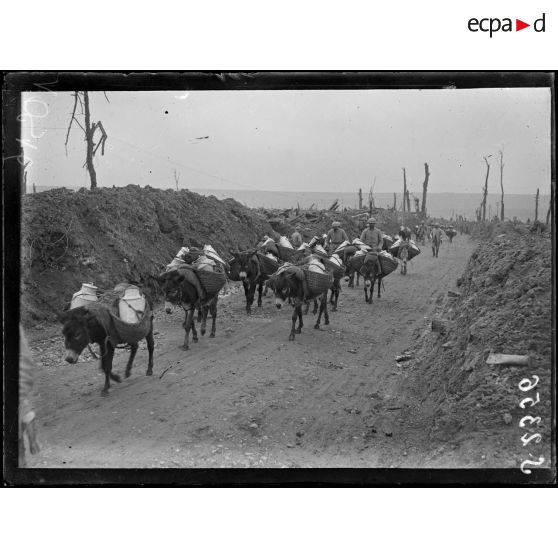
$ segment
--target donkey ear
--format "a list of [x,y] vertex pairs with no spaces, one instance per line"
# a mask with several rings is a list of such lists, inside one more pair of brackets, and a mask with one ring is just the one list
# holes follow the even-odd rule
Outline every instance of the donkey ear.
[[58,311],[55,311],[56,319],[58,321],[63,324],[65,324],[67,320],[68,322],[69,316],[67,311],[60,312]]
[[239,253],[238,251],[235,251],[230,248],[229,247],[229,252],[231,255],[236,257]]

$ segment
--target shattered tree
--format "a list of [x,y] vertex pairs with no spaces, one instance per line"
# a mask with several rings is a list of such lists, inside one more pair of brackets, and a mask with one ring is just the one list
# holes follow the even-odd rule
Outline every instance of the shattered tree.
[[406,172],[405,167],[402,168],[403,172],[403,187],[404,185],[403,192],[403,212],[407,211],[406,210],[407,198],[407,191],[406,176]]
[[425,178],[423,183],[422,204],[421,210],[423,217],[426,217],[426,204],[427,192],[429,176],[430,175],[429,168],[427,163],[424,163],[425,171]]
[[500,190],[502,190],[502,197],[500,201],[500,221],[504,220],[504,151],[499,151],[500,155]]
[[[95,155],[99,147],[101,147],[101,155],[104,155],[104,151],[107,135],[101,121],[91,123],[91,118],[88,91],[76,91],[74,94],[74,106],[68,128],[65,143],[66,153],[67,155],[67,146],[72,125],[74,121],[83,131],[85,135],[86,147],[86,158],[85,165],[90,175],[91,189],[97,188],[97,179],[93,161]],[[76,112],[78,101],[81,107],[84,118],[84,127],[79,121],[76,116]],[[101,136],[99,142],[95,144],[94,137],[96,130],[100,130]]]
[[481,204],[482,212],[482,221],[484,222],[486,219],[486,203],[487,197],[488,181],[490,166],[488,160],[491,156],[490,155],[483,157],[487,167],[484,187],[483,191],[483,195]]

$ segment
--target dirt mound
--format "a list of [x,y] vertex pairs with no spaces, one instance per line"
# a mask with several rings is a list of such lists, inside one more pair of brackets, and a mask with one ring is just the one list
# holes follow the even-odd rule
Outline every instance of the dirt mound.
[[[441,300],[437,318],[446,322],[446,332],[436,333],[427,328],[420,334],[415,351],[415,365],[403,382],[402,388],[414,394],[424,405],[416,411],[430,427],[431,441],[438,444],[442,440],[469,445],[486,446],[486,466],[517,466],[532,451],[549,454],[551,403],[551,349],[552,345],[551,318],[551,235],[537,235],[521,224],[492,224],[487,228],[478,227],[473,236],[484,239],[472,255],[465,272],[457,282],[458,292],[450,293]],[[540,446],[523,448],[519,438],[530,428],[518,428],[518,419],[528,414],[546,417],[533,431],[546,434]],[[527,395],[518,389],[518,383],[523,377],[531,378],[534,373],[541,378],[537,387],[541,401],[532,412],[520,408],[517,403]],[[530,367],[490,366],[485,361],[490,352],[530,356]],[[500,452],[517,455],[517,461],[502,462]]]
[[52,319],[54,312],[62,309],[83,282],[93,282],[102,289],[107,289],[122,281],[140,283],[155,294],[153,275],[158,274],[183,245],[200,247],[208,243],[225,256],[229,249],[242,249],[254,246],[263,234],[269,234],[273,231],[267,221],[232,199],[220,201],[213,196],[206,197],[186,190],[176,191],[130,185],[123,188],[107,188],[73,191],[62,188],[25,196],[22,201],[23,212],[22,219],[22,322],[29,325],[39,320]]

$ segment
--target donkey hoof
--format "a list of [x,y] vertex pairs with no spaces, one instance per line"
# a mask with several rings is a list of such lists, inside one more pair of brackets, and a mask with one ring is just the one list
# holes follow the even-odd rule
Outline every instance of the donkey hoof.
[[295,331],[296,334],[301,334],[301,328],[297,328]]
[[125,378],[129,378],[131,376],[131,372],[130,370],[126,370],[125,374]]
[[204,336],[206,332],[206,330],[201,330],[201,335]]
[[195,343],[198,343],[198,338],[194,338],[191,340]]
[[295,335],[291,333],[291,335],[289,337],[289,341],[294,341],[295,337]]
[[153,371],[152,369],[148,369],[146,373],[146,376],[150,376],[153,375]]
[[336,307],[332,307],[331,310],[332,312],[336,312],[337,310],[337,308]]
[[314,329],[320,329],[320,328],[319,324],[315,324],[314,327]]
[[116,382],[121,383],[122,381],[121,377],[119,375],[110,373],[110,377],[111,379]]
[[329,325],[329,323],[330,323],[328,319],[326,319],[324,323],[326,324],[324,325]]
[[182,346],[178,347],[185,351],[189,350],[189,346],[184,345],[180,345]]
[[104,388],[101,392],[101,396],[105,397],[109,395],[109,391],[108,388]]
[[215,333],[211,332],[213,333],[210,333],[209,337],[211,338],[215,338]]

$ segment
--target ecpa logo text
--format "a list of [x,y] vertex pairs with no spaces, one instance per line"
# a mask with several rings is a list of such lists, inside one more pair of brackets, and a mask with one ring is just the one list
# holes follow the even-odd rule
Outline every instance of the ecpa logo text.
[[[493,34],[500,31],[503,32],[510,32],[514,31],[511,18],[480,18],[482,19],[472,18],[468,20],[468,29],[472,32],[488,32],[491,39]],[[533,28],[535,32],[545,32],[545,13],[543,13],[541,17],[535,20],[533,24]],[[531,26],[532,25],[519,19],[515,19],[515,31],[521,31],[521,30]]]

